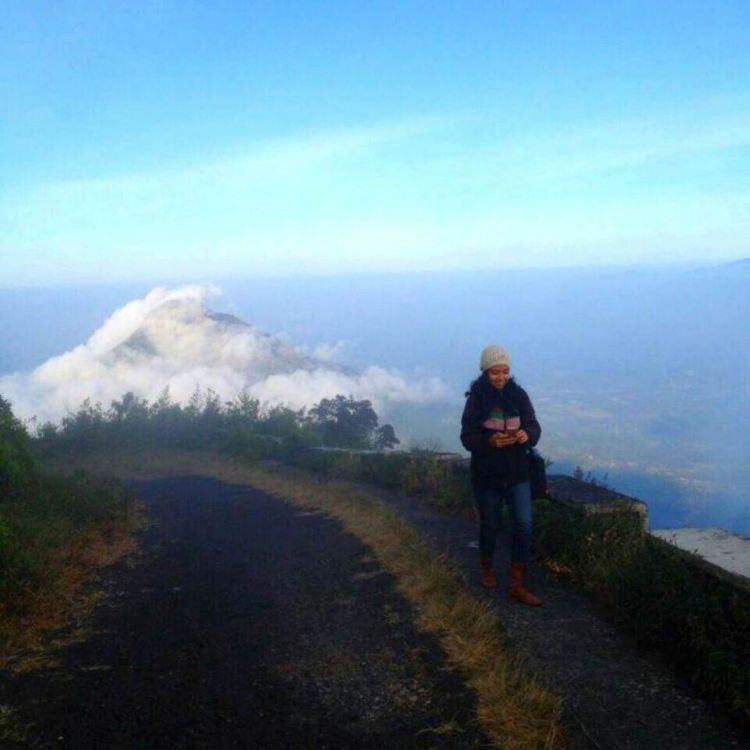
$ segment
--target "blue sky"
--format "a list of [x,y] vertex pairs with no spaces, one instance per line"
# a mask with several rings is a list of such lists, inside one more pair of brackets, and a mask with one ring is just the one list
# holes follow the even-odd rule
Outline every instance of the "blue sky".
[[407,3],[217,2],[57,2],[6,2],[0,37],[0,285],[9,286],[112,280],[179,280],[283,274],[503,268],[507,267],[721,261],[750,255],[750,6],[745,2],[411,2]]

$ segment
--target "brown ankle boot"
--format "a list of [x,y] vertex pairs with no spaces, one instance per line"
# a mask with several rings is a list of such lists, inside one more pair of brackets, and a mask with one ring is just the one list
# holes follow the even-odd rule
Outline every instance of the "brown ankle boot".
[[524,583],[525,563],[512,563],[511,568],[511,580],[509,598],[530,606],[540,606],[542,603],[540,599],[524,588]]
[[498,581],[492,568],[492,564],[490,560],[483,560],[480,562],[481,566],[481,576],[480,578],[482,586],[487,589],[494,589],[498,587]]

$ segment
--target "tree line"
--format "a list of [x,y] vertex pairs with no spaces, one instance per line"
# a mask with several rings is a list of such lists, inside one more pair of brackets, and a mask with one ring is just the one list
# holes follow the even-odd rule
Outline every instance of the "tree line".
[[141,444],[158,443],[176,447],[199,448],[219,445],[239,448],[270,441],[294,447],[328,446],[337,448],[382,450],[392,448],[400,443],[392,424],[379,425],[379,419],[369,400],[359,400],[339,394],[332,398],[325,398],[309,409],[295,410],[283,405],[267,406],[243,391],[232,401],[223,401],[213,389],[196,389],[186,404],[175,403],[166,387],[152,404],[129,391],[105,409],[102,404],[85,400],[77,410],[66,415],[58,425],[50,422],[35,426],[34,437],[42,446],[63,442],[86,446],[101,445],[103,440],[113,444]]

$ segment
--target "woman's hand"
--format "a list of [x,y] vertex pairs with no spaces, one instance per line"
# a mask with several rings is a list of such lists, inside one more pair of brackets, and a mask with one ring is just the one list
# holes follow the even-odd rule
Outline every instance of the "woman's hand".
[[511,435],[501,432],[495,432],[489,437],[489,442],[492,447],[499,448],[507,447],[515,443],[518,438],[518,434]]
[[499,448],[507,447],[516,443],[523,444],[529,441],[529,435],[523,430],[521,429],[512,435],[501,432],[496,432],[491,435],[489,439],[489,442],[492,447]]

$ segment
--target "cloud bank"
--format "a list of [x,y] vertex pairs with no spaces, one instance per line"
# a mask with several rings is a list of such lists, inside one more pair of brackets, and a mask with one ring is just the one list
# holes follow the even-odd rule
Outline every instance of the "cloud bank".
[[445,397],[446,387],[438,378],[413,380],[398,372],[373,365],[358,373],[335,364],[341,357],[341,345],[322,342],[311,354],[232,316],[213,312],[205,303],[221,293],[216,287],[195,285],[175,289],[157,288],[141,299],[130,302],[112,314],[87,342],[48,360],[31,372],[0,377],[0,394],[9,399],[17,416],[27,420],[36,417],[39,422],[58,421],[68,412],[75,411],[86,398],[106,408],[128,391],[153,402],[167,386],[174,401],[185,403],[197,388],[214,390],[224,400],[232,400],[243,389],[269,407],[283,404],[299,410],[340,393],[371,401],[381,415],[397,404],[431,402]]

